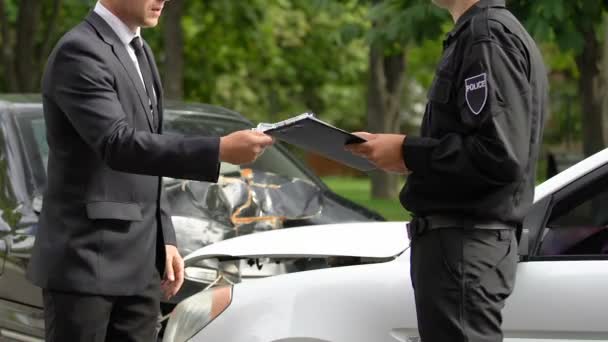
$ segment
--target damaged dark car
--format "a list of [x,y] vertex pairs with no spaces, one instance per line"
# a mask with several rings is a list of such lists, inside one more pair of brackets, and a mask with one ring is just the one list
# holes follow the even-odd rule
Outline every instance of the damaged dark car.
[[[184,256],[207,245],[236,236],[270,230],[309,225],[362,221],[384,221],[381,216],[334,193],[280,142],[265,151],[253,164],[239,166],[225,163],[220,166],[220,177],[217,183],[211,183],[165,178],[164,183],[170,201],[172,218],[176,231],[180,252]],[[0,341],[42,341],[44,329],[41,292],[26,280],[25,273],[37,226],[37,216],[41,208],[46,180],[46,162],[48,154],[41,100],[38,95],[2,95],[0,99]],[[253,127],[252,123],[236,112],[219,107],[199,104],[170,103],[165,110],[165,134],[222,136],[234,131]],[[191,294],[200,291],[200,284],[186,281],[180,293],[169,302],[163,303],[163,312],[169,312],[175,304]],[[210,274],[210,282],[215,278]]]

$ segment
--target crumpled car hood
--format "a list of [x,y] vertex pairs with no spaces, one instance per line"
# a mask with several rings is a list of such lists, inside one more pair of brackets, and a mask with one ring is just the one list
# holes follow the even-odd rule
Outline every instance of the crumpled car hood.
[[167,195],[172,208],[172,219],[176,232],[180,254],[185,255],[204,246],[238,236],[297,225],[302,222],[320,217],[324,207],[324,200],[321,190],[314,183],[300,179],[293,179],[266,172],[244,169],[231,176],[221,176],[217,183],[177,180],[165,180]]
[[204,259],[217,258],[288,258],[346,256],[372,258],[390,258],[401,254],[409,245],[405,222],[355,222],[338,224],[309,226],[270,231],[256,234],[242,236],[219,242],[202,248],[186,256],[185,263],[189,265]]

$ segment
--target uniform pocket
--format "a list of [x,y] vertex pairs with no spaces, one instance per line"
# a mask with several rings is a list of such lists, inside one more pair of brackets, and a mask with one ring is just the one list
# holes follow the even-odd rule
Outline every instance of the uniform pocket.
[[506,298],[511,292],[513,288],[517,261],[517,247],[515,239],[514,232],[509,232],[506,236],[498,230],[480,230],[471,230],[466,242],[464,251],[465,259],[465,269],[466,283],[469,288],[478,288],[488,295],[496,296],[498,300]]

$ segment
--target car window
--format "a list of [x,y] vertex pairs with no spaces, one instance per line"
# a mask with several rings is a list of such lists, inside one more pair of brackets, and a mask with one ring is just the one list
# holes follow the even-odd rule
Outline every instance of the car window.
[[[169,111],[165,123],[165,134],[197,135],[218,137],[223,136],[238,130],[248,129],[251,127],[244,122],[222,119],[207,118],[205,121],[191,115],[182,115]],[[314,182],[319,186],[318,181],[307,174],[292,160],[286,155],[285,150],[276,146],[272,146],[265,151],[254,163],[239,167],[225,163],[221,167],[221,173],[232,173],[240,169],[252,169],[276,174],[292,178],[303,179]]]
[[547,225],[546,231],[539,252],[540,256],[557,256],[580,255],[586,256],[601,255],[608,255],[608,180],[602,180],[593,184],[588,185],[560,200],[553,207]]
[[[220,178],[217,183],[200,182],[165,178],[165,187],[172,212],[172,218],[180,251],[184,255],[209,244],[237,236],[258,232],[283,228],[303,223],[319,217],[323,210],[323,197],[319,184],[310,177],[278,146],[271,146],[254,163],[238,166],[223,162],[220,167]],[[189,115],[170,113],[165,123],[165,134],[223,136],[238,130],[250,129],[245,122],[209,118],[204,122]]]
[[[24,110],[17,115],[17,121],[29,166],[29,172],[38,190],[43,189],[46,182],[46,174],[49,149],[47,144],[45,123],[40,109]],[[238,130],[250,128],[243,122],[218,118],[204,118],[200,116],[186,115],[180,115],[169,112],[165,124],[165,134],[194,135],[212,136],[219,137]],[[238,173],[242,169],[251,169],[275,174],[296,179],[303,179],[320,185],[317,179],[313,178],[288,156],[285,149],[277,146],[271,146],[254,163],[240,166],[222,163],[220,171],[224,174]]]
[[29,192],[38,194],[41,193],[46,181],[46,169],[48,157],[48,146],[46,140],[46,130],[43,117],[42,118],[41,108],[26,108],[18,110],[16,117],[16,121],[24,157],[26,170],[25,170],[28,181]]
[[32,130],[32,134],[35,141],[35,145],[37,146],[45,172],[46,174],[49,149],[46,140],[46,129],[44,119],[40,118],[35,118],[30,121],[30,123]]

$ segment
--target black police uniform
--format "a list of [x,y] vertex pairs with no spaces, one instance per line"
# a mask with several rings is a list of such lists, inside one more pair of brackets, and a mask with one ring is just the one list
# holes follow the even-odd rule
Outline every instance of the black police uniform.
[[444,43],[444,52],[428,95],[428,102],[419,138],[409,136],[404,140],[403,151],[405,165],[412,171],[400,196],[403,206],[415,215],[408,228],[412,239],[411,262],[412,281],[415,291],[419,329],[423,342],[466,341],[501,341],[502,308],[514,285],[517,260],[517,243],[514,232],[532,203],[537,159],[547,110],[548,90],[547,74],[540,53],[533,40],[514,16],[506,9],[504,0],[481,0],[460,17]]

